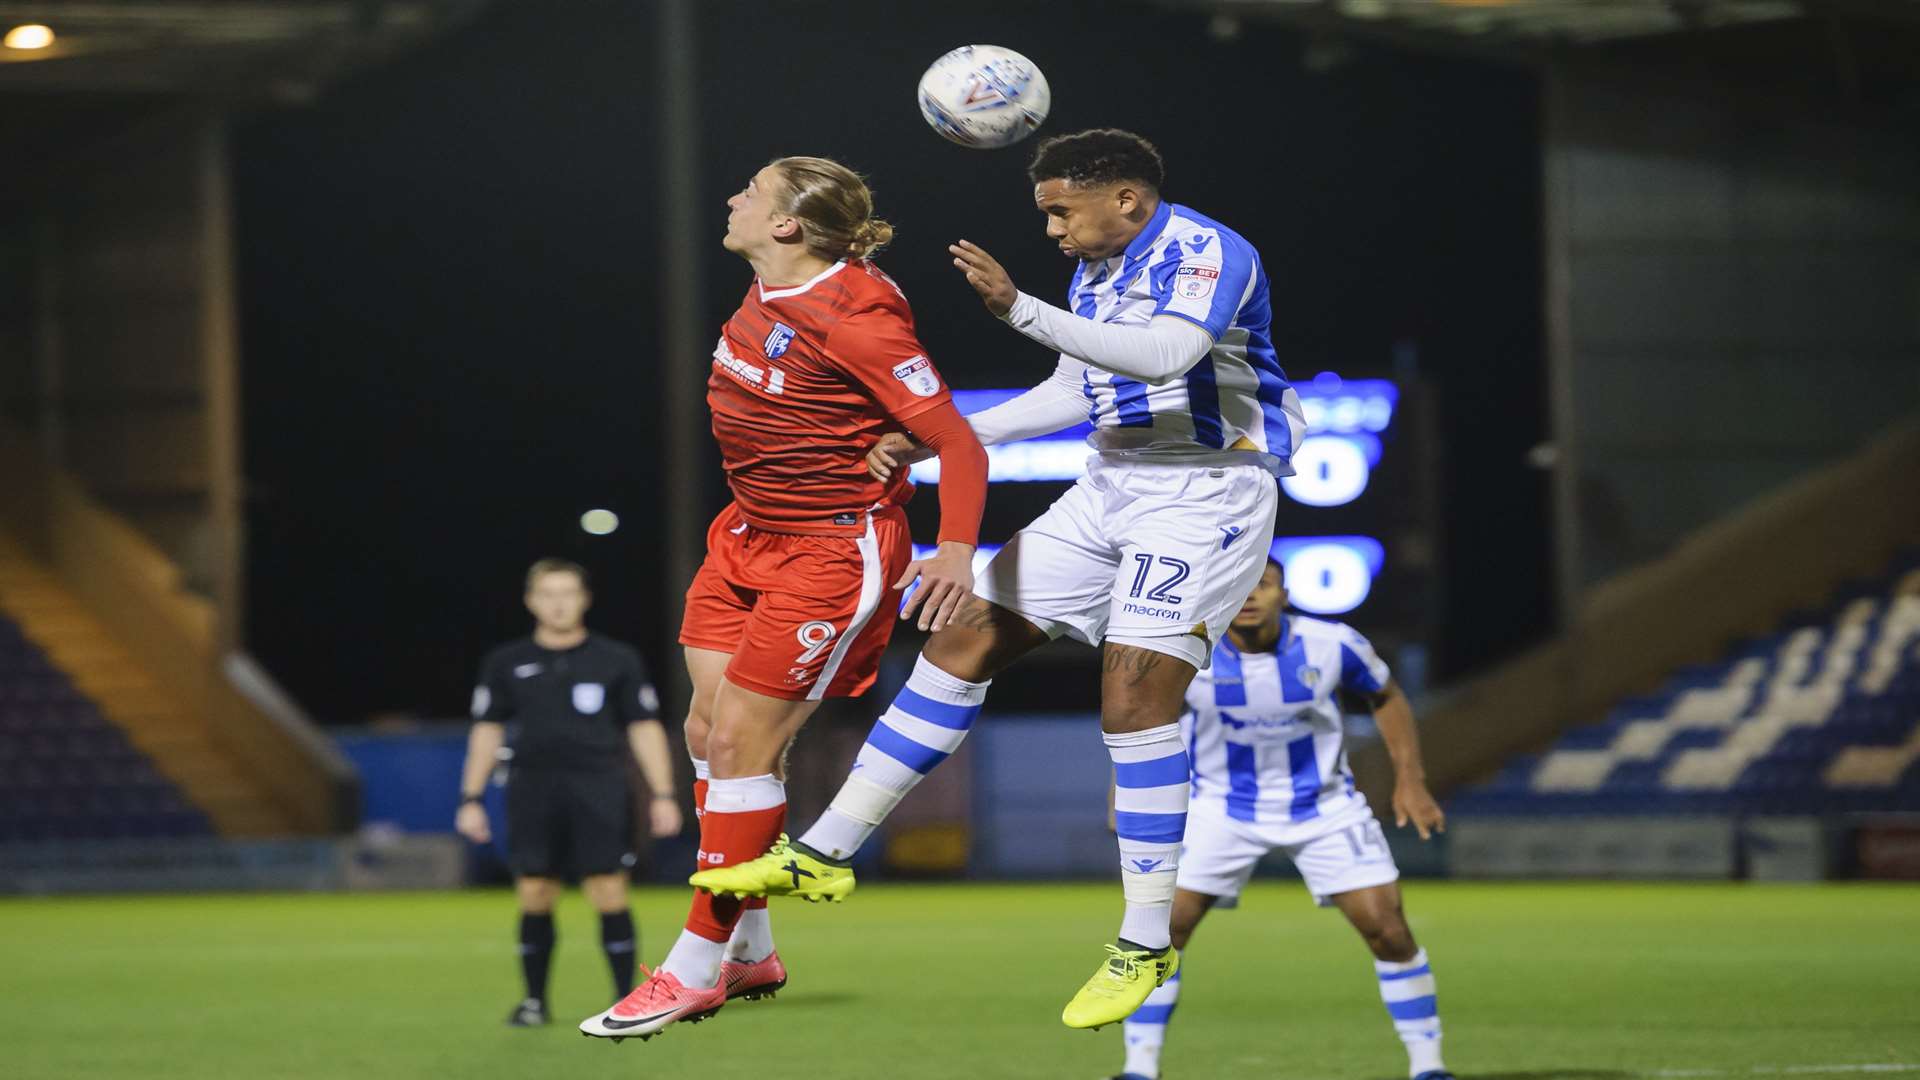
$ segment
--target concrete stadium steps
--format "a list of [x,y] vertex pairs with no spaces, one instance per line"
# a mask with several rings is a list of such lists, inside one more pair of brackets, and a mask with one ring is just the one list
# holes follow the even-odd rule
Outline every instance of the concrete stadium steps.
[[204,723],[155,682],[59,582],[9,541],[0,538],[0,610],[68,679],[193,805],[203,811],[221,836],[262,837],[297,832],[292,821],[257,784],[212,740]]

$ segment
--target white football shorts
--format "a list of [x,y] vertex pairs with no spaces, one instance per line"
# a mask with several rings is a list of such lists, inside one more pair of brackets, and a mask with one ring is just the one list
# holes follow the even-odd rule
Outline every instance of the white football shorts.
[[1223,898],[1229,907],[1245,886],[1259,860],[1272,850],[1282,849],[1298,870],[1316,903],[1328,907],[1334,895],[1398,881],[1399,874],[1380,825],[1364,801],[1330,817],[1302,823],[1260,824],[1229,818],[1224,798],[1196,798],[1190,801],[1186,831],[1177,876],[1177,888]]
[[1215,645],[1259,579],[1269,554],[1278,502],[1278,484],[1267,470],[1255,464],[1199,465],[1094,455],[1083,478],[996,554],[978,577],[974,590],[981,598],[1022,615],[1053,637],[1068,636],[1091,645],[1112,641],[1173,655],[1205,671]]

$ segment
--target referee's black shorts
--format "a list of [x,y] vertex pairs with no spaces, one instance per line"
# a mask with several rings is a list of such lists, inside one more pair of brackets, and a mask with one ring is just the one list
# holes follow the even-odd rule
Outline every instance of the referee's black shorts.
[[581,877],[621,872],[632,865],[632,805],[628,776],[620,770],[513,769],[506,788],[508,862],[515,877]]

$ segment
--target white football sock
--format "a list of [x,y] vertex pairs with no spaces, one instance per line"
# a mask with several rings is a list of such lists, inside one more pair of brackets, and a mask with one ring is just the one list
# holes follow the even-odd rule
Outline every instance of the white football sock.
[[1124,1021],[1126,1063],[1123,1072],[1149,1078],[1158,1078],[1159,1061],[1167,1028],[1179,997],[1182,972],[1177,972],[1164,984],[1152,991],[1142,1006]]
[[1441,1055],[1442,1031],[1437,1006],[1437,986],[1426,954],[1423,948],[1406,962],[1374,961],[1382,999],[1393,1021],[1395,1028],[1409,1055],[1409,1076],[1445,1069]]
[[726,961],[751,964],[761,962],[775,950],[768,911],[765,907],[743,909],[726,947]]
[[1180,848],[1184,834],[1191,776],[1188,756],[1176,722],[1137,732],[1103,735],[1115,767],[1114,811],[1120,854],[1125,911],[1119,938],[1153,950],[1170,946],[1170,924]]
[[717,985],[721,966],[728,943],[712,941],[689,930],[683,930],[661,965],[661,970],[673,975],[685,986],[692,988],[709,988]]
[[873,726],[849,776],[825,813],[798,841],[806,847],[834,859],[850,859],[913,787],[960,746],[978,715],[990,682],[967,682],[940,669],[921,656],[905,686]]

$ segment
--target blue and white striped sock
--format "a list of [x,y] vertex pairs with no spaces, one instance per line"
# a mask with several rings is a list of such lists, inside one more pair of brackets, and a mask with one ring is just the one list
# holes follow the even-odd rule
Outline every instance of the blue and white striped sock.
[[1158,1076],[1160,1055],[1167,1027],[1178,1002],[1183,971],[1176,973],[1164,984],[1152,991],[1143,1005],[1124,1021],[1126,1063],[1122,1073],[1152,1079]]
[[1409,1052],[1409,1076],[1444,1069],[1441,1053],[1442,1029],[1438,1013],[1436,982],[1423,948],[1410,960],[1402,962],[1374,961],[1382,999],[1393,1021],[1395,1029]]
[[1125,911],[1119,938],[1150,949],[1163,949],[1170,945],[1170,916],[1175,893],[1179,851],[1184,836],[1190,779],[1190,765],[1178,722],[1136,732],[1103,735],[1115,766],[1115,824],[1119,843]]
[[917,660],[913,673],[885,713],[874,724],[847,780],[819,820],[800,839],[801,844],[831,858],[849,859],[917,782],[960,747],[980,711],[990,682],[967,682],[936,667],[923,656]]

